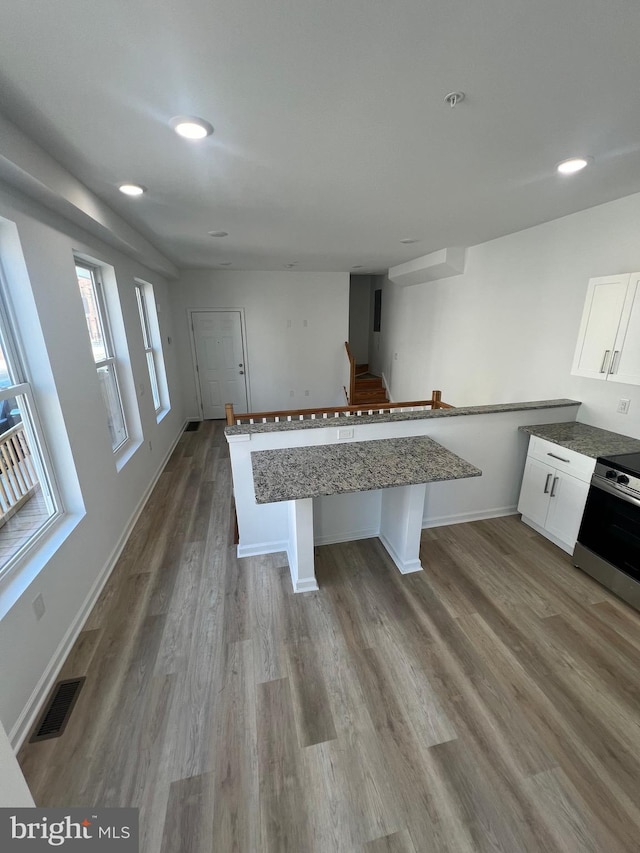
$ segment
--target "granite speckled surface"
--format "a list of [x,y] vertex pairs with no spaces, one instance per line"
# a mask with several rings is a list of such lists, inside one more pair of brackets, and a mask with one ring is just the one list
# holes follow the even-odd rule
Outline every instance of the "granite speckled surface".
[[256,451],[251,453],[256,503],[265,503],[431,482],[480,476],[482,472],[477,468],[431,439],[422,436],[293,448]]
[[356,416],[343,414],[337,417],[301,421],[297,420],[262,424],[245,424],[225,427],[226,435],[232,435],[306,429],[323,428],[334,426],[344,426],[346,421],[353,425],[400,421],[455,417],[470,415],[486,414],[579,406],[581,402],[567,399],[548,400],[477,406],[410,412]]
[[602,429],[577,422],[552,423],[518,427],[522,431],[547,440],[578,453],[595,458],[599,456],[638,452],[640,451],[640,440]]

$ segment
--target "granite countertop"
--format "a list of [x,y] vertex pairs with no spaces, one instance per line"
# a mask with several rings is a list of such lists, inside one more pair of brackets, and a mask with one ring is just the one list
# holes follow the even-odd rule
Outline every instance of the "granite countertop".
[[233,435],[331,427],[343,425],[346,420],[354,424],[364,424],[451,417],[556,408],[579,406],[581,402],[568,399],[547,400],[463,407],[412,412],[403,412],[357,416],[343,413],[336,417],[286,421],[226,426],[225,435]]
[[565,422],[552,424],[539,424],[528,426],[519,426],[520,430],[530,434],[547,440],[578,453],[594,458],[598,456],[640,452],[640,440],[578,422]]
[[480,476],[482,471],[427,437],[407,437],[399,438],[251,452],[255,493],[257,504],[431,482]]

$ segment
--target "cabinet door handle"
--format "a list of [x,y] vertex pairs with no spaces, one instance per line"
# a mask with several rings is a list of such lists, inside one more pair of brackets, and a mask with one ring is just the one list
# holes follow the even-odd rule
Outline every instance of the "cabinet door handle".
[[555,492],[557,484],[559,477],[555,476],[553,480],[553,482],[551,492],[551,497],[555,497]]
[[559,456],[553,453],[549,452],[548,451],[547,455],[552,457],[553,458],[568,464],[570,464],[570,460]]
[[544,489],[544,493],[547,494],[549,491],[549,483],[553,475],[552,474],[548,474],[546,480]]
[[609,355],[611,351],[607,349],[604,354],[602,364],[600,369],[600,373],[606,373],[606,371],[605,366]]
[[620,350],[614,351],[610,369],[609,371],[609,375],[616,373],[619,364]]

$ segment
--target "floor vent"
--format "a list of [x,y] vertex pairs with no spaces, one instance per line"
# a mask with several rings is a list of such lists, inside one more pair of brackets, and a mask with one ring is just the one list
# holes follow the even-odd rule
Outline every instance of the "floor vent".
[[187,425],[184,431],[186,432],[197,431],[200,427],[200,421],[192,421],[187,424]]
[[61,736],[64,731],[79,695],[81,688],[85,681],[85,677],[62,681],[57,684],[52,695],[43,712],[34,733],[28,742],[33,742]]

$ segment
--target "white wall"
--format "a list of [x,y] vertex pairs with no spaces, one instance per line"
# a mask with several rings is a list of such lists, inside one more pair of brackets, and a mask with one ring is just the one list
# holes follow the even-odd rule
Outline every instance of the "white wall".
[[[14,193],[0,188],[0,250],[37,397],[38,407],[54,462],[54,472],[63,493],[67,515],[23,566],[0,585],[0,718],[15,744],[29,722],[31,712],[43,697],[82,620],[91,596],[105,577],[134,516],[185,422],[174,353],[167,339],[173,334],[166,279],[78,228],[61,217]],[[121,332],[128,341],[131,384],[139,410],[139,446],[121,470],[116,470],[73,263],[73,251],[79,251],[114,267],[123,319]],[[160,423],[156,423],[134,292],[135,276],[153,284],[158,305],[172,408]],[[42,593],[47,611],[37,622],[31,604]]]
[[351,275],[349,293],[349,323],[348,340],[357,364],[364,364],[369,362],[369,335],[371,276],[367,275]]
[[177,346],[187,414],[193,418],[200,418],[196,396],[195,378],[187,316],[188,309],[243,308],[245,313],[247,340],[247,370],[251,411],[262,411],[286,408],[303,408],[321,405],[345,405],[343,385],[348,384],[348,362],[344,346],[348,334],[349,276],[345,273],[219,271],[202,270],[183,272],[179,283],[171,288]]
[[[444,400],[458,406],[565,397],[583,401],[577,417],[580,421],[640,438],[640,387],[573,377],[570,372],[588,280],[595,276],[640,270],[640,193],[468,249],[464,275],[403,289],[387,280],[383,294],[382,356],[384,372],[391,385],[391,398],[397,401],[424,397],[434,388],[442,390]],[[620,397],[631,398],[630,413],[625,416],[615,412]]]

